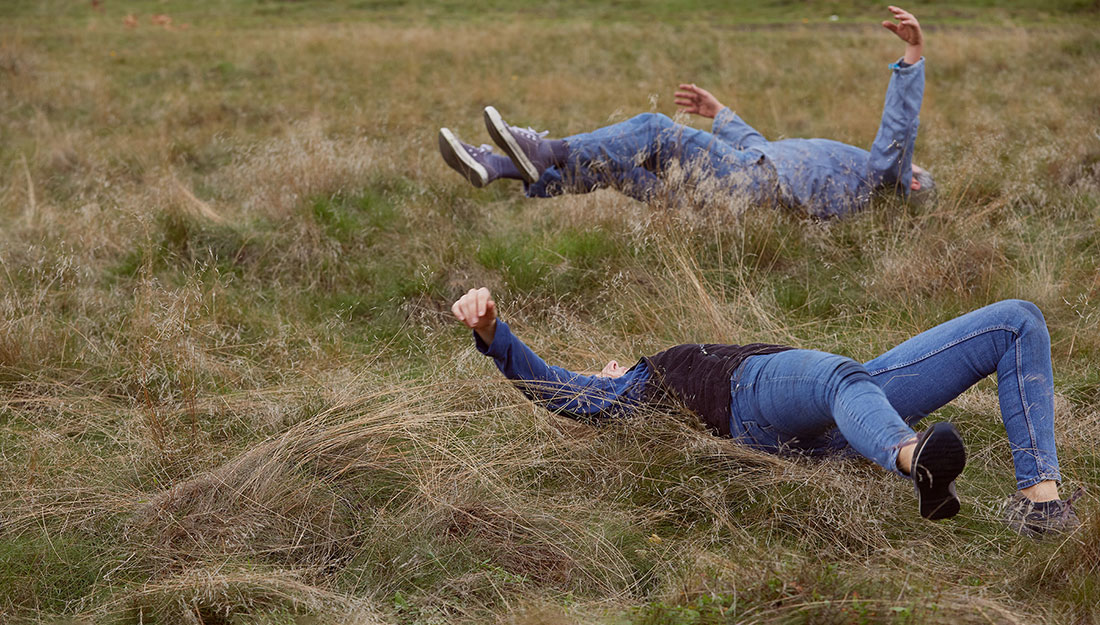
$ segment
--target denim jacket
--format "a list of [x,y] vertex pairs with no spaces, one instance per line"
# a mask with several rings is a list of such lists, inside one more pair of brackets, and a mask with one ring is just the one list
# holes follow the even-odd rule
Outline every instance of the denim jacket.
[[909,66],[900,60],[890,66],[893,71],[886,95],[881,122],[870,151],[828,139],[787,139],[770,142],[727,107],[716,115],[712,129],[714,135],[740,149],[756,149],[763,153],[778,173],[782,204],[821,217],[841,216],[865,207],[874,192],[880,189],[891,189],[908,196],[912,175],[911,166],[924,88],[924,58]]

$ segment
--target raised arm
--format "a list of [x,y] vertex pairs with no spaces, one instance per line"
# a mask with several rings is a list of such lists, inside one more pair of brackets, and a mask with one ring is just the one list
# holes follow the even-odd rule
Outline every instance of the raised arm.
[[646,376],[636,368],[618,378],[581,374],[559,367],[549,365],[512,333],[508,325],[497,317],[495,304],[487,288],[472,289],[453,304],[452,311],[456,318],[473,330],[477,349],[482,353],[493,358],[497,368],[529,398],[551,411],[582,420],[616,416],[629,411],[635,404]]
[[766,139],[708,91],[693,84],[679,84],[679,89],[675,94],[675,103],[681,107],[679,111],[714,119],[711,133],[741,150],[766,143]]
[[906,42],[906,51],[901,61],[892,65],[893,73],[888,87],[880,126],[872,147],[869,165],[874,186],[895,187],[905,192],[913,188],[912,159],[919,123],[919,114],[923,97],[924,82],[923,35],[919,23],[913,15],[897,7],[889,7],[898,23],[884,21],[882,25]]

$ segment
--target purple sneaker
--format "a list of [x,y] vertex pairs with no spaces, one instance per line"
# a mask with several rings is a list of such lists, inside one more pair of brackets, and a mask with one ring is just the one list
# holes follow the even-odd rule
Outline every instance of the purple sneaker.
[[538,180],[543,172],[552,165],[550,150],[539,149],[548,131],[538,132],[530,128],[522,128],[511,126],[504,121],[498,111],[492,105],[484,108],[484,117],[487,129],[492,139],[512,160],[526,182],[533,184]]
[[957,430],[951,423],[939,422],[919,434],[913,455],[911,472],[917,492],[921,517],[936,520],[953,517],[959,512],[960,502],[956,492],[954,480],[962,471],[966,462],[966,454],[963,441]]
[[502,176],[494,165],[492,148],[488,144],[477,147],[467,144],[459,140],[452,131],[447,128],[441,128],[439,134],[439,146],[443,159],[450,167],[458,172],[474,186],[480,188]]
[[1002,513],[1004,522],[1013,530],[1020,534],[1038,539],[1069,533],[1080,527],[1081,523],[1073,508],[1073,504],[1084,494],[1084,488],[1078,488],[1067,500],[1055,500],[1039,503],[1033,502],[1018,492],[1014,493],[1006,502]]

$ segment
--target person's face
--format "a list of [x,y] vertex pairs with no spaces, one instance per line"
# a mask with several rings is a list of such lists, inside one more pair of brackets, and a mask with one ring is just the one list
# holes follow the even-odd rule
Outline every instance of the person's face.
[[912,163],[912,168],[911,191],[918,191],[921,189],[921,185],[917,178],[918,173],[925,171],[923,169]]
[[615,360],[611,360],[601,371],[598,375],[599,377],[616,378],[620,377],[627,372],[628,368],[622,366]]

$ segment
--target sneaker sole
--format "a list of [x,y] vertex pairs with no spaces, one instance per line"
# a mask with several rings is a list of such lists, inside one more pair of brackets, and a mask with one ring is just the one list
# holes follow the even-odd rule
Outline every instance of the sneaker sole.
[[446,164],[458,172],[475,187],[480,188],[488,184],[488,174],[485,168],[479,163],[462,147],[461,143],[453,133],[448,128],[441,128],[439,134],[439,146],[441,154]]
[[499,113],[492,105],[484,108],[484,118],[487,130],[493,140],[510,158],[517,167],[527,183],[534,184],[539,178],[541,174],[523,150],[522,150]]
[[933,425],[914,451],[913,469],[912,473],[917,492],[921,517],[933,520],[938,520],[953,517],[959,512],[960,502],[956,492],[954,480],[962,471],[965,466],[966,458],[965,446],[956,428],[951,423],[941,422]]

